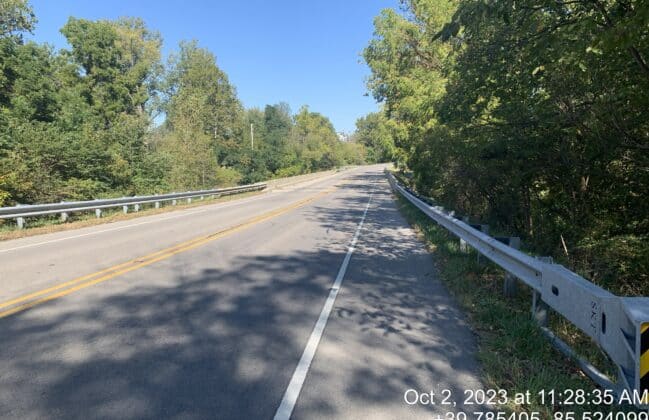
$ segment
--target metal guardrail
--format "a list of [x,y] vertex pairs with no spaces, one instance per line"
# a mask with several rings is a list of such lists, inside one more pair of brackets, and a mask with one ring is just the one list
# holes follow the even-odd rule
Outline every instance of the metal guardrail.
[[202,198],[212,196],[220,196],[236,194],[245,192],[263,190],[268,186],[265,182],[247,185],[227,188],[184,192],[158,195],[125,197],[109,199],[100,199],[85,201],[81,201],[28,205],[21,205],[10,207],[0,207],[0,219],[16,219],[19,228],[24,227],[24,217],[34,217],[55,214],[61,214],[62,220],[67,220],[69,213],[95,210],[96,216],[101,217],[101,209],[122,207],[126,214],[129,206],[134,206],[135,211],[139,210],[139,205],[153,203],[157,209],[162,202],[170,201],[175,205],[177,201],[185,199],[189,202],[196,197]]
[[[400,185],[392,174],[388,173],[388,179],[393,188],[424,213],[484,256],[533,289],[532,313],[546,335],[559,350],[577,360],[582,370],[601,386],[612,390],[619,396],[630,396],[632,403],[641,408],[649,408],[649,297],[621,297],[613,294],[560,265],[552,263],[550,258],[534,258],[505,244],[447,213],[442,207],[431,205],[412,191]],[[616,382],[610,379],[585,360],[579,359],[571,348],[547,328],[548,307],[565,318],[594,340],[616,366],[618,376]]]

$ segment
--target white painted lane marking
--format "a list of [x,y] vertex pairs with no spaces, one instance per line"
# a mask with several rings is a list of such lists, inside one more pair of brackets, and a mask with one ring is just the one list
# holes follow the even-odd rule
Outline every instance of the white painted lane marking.
[[[237,200],[231,203],[208,205],[209,207],[215,206],[215,208],[206,208],[194,211],[183,211],[182,213],[162,218],[157,218],[150,220],[112,228],[75,235],[56,239],[33,243],[5,249],[0,249],[0,254],[12,251],[60,242],[62,241],[84,237],[103,233],[116,231],[130,228],[148,224],[201,213],[212,210],[217,210],[232,207],[238,205],[260,200],[269,197],[265,194],[260,197],[253,197],[246,199]],[[327,180],[339,174],[338,173],[309,182],[309,180],[299,184],[311,185],[318,182]],[[291,190],[286,190],[281,192],[292,192],[298,188]]]
[[294,408],[320,341],[344,277],[367,214],[373,196],[372,192],[365,208],[363,214],[336,278],[314,328],[310,336],[305,348],[274,417],[274,420],[289,420]]

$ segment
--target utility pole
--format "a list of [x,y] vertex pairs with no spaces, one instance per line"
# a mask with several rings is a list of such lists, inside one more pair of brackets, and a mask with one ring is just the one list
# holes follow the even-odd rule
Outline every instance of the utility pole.
[[254,150],[254,128],[253,123],[250,124],[251,142],[251,149]]

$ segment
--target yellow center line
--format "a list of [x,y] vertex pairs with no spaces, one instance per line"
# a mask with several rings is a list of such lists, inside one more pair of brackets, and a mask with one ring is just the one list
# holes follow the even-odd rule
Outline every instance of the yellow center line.
[[[189,240],[153,253],[148,254],[84,276],[4,302],[0,303],[0,308],[10,308],[0,312],[0,318],[14,314],[85,288],[108,280],[168,258],[180,253],[193,249],[210,242],[286,213],[308,204],[334,191],[336,187],[331,187],[315,195],[282,208],[257,216],[239,224],[214,233]],[[59,290],[59,293],[51,293]]]

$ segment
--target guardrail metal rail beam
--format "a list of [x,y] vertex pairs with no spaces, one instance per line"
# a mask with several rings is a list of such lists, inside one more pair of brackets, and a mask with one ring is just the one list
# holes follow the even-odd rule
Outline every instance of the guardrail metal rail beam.
[[154,203],[157,209],[162,202],[172,201],[174,205],[179,200],[186,199],[189,203],[194,197],[221,196],[262,190],[267,187],[267,183],[252,184],[234,187],[157,195],[125,197],[108,199],[100,199],[85,201],[64,202],[47,204],[21,205],[9,207],[0,207],[0,219],[16,219],[19,228],[23,227],[25,217],[35,217],[56,214],[60,214],[63,221],[67,220],[69,213],[95,210],[96,217],[101,217],[101,209],[123,207],[126,213],[128,206],[134,206],[138,211],[140,205]]
[[[400,185],[392,174],[387,173],[392,188],[436,222],[507,272],[519,279],[534,291],[533,316],[538,320],[546,319],[547,315],[542,314],[546,305],[569,321],[594,340],[616,366],[618,371],[617,381],[612,381],[585,360],[578,360],[580,367],[600,386],[611,389],[618,395],[630,395],[636,406],[649,410],[649,297],[621,297],[615,295],[562,266],[543,259],[534,258],[503,243],[445,212],[443,208],[429,204],[420,197]],[[541,321],[541,326],[554,345],[567,355],[577,357],[572,349],[549,330]]]

